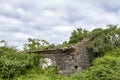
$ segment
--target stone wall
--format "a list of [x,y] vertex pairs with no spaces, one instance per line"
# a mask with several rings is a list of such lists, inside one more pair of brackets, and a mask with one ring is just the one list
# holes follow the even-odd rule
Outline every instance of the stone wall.
[[58,73],[63,74],[71,74],[75,72],[76,71],[80,71],[89,67],[90,65],[91,67],[91,62],[93,58],[94,60],[95,54],[91,52],[87,49],[87,45],[88,43],[92,38],[93,37],[91,37],[84,39],[84,40],[77,44],[73,47],[69,48],[55,49],[51,50],[37,51],[33,52],[35,53],[39,53],[45,58],[49,58],[55,61],[56,61],[56,62],[58,69]]

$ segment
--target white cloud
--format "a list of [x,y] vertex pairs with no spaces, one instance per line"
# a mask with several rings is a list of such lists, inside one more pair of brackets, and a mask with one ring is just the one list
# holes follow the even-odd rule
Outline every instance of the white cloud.
[[[5,17],[7,16],[0,16],[0,23],[5,24],[6,22],[10,25],[20,25],[22,22],[16,19]],[[7,25],[7,24],[6,23],[6,25]]]
[[4,39],[8,41],[10,41],[11,44],[20,46],[25,42],[28,37],[43,39],[45,39],[52,43],[60,43],[66,40],[68,40],[72,30],[80,27],[85,28],[91,30],[98,27],[105,27],[105,25],[110,24],[119,24],[120,22],[120,1],[118,0],[114,1],[116,0],[107,1],[103,0],[97,1],[99,0],[34,0],[36,1],[30,0],[1,0],[0,3],[0,36],[1,36],[0,40]]
[[68,26],[57,26],[51,29],[54,30],[56,32],[63,33],[67,33],[65,32],[69,33],[75,29],[74,27]]

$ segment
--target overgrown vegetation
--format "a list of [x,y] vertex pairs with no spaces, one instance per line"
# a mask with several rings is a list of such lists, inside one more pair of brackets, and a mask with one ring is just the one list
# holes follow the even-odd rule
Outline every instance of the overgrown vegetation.
[[98,56],[102,56],[107,52],[117,47],[120,47],[120,28],[117,27],[117,25],[110,25],[106,26],[109,27],[105,29],[99,28],[94,30],[88,35],[93,36],[93,40],[89,43],[89,47],[93,49],[95,53],[96,51],[98,54]]
[[[120,76],[119,78],[120,72],[120,28],[116,25],[108,25],[107,28],[104,29],[100,28],[95,29],[92,31],[91,32],[87,30],[83,29],[77,29],[72,32],[69,41],[66,41],[62,43],[64,44],[57,45],[51,44],[46,41],[47,40],[42,40],[29,38],[27,43],[25,43],[24,47],[24,51],[18,51],[16,48],[8,46],[6,42],[7,41],[2,40],[0,43],[4,44],[0,47],[0,80],[120,80]],[[88,46],[92,51],[97,53],[98,57],[93,61],[93,66],[92,66],[88,69],[82,72],[78,72],[68,77],[69,76],[64,76],[56,74],[56,69],[51,67],[45,70],[42,70],[39,64],[39,60],[41,57],[41,56],[37,54],[27,53],[26,50],[31,50],[29,51],[38,50],[42,50],[50,48],[59,48],[67,46],[68,47],[74,44],[79,42],[85,38],[91,36],[93,37]]]
[[38,67],[39,68],[34,68],[32,69],[27,72],[26,73],[26,74],[15,78],[15,80],[70,80],[72,79],[66,76],[59,75],[55,73],[55,71],[56,73],[55,68],[49,67],[48,69],[44,70],[42,70],[42,69]]
[[40,56],[36,54],[29,54],[25,52],[18,51],[15,49],[11,47],[3,46],[1,47],[0,48],[0,78],[5,79],[10,79],[16,76],[22,75],[26,73],[25,72],[29,69],[36,67],[38,64]]

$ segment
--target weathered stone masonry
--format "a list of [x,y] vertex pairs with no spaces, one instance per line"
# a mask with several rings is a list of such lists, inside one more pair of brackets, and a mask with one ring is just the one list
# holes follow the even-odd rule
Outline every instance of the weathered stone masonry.
[[75,47],[68,48],[56,49],[50,50],[38,51],[34,51],[34,53],[39,53],[45,58],[49,58],[55,61],[56,61],[57,65],[58,69],[59,67],[58,73],[65,74],[71,74],[77,70],[78,72],[78,70],[80,71],[89,67],[90,65],[91,67],[91,63],[92,59],[94,59],[95,56],[94,53],[90,52],[87,48],[87,44],[91,39],[91,37],[90,37],[86,39],[85,39],[79,43],[74,46]]

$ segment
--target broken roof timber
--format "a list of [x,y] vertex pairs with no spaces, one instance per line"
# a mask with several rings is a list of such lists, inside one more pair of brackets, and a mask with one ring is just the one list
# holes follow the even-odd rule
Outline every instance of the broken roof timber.
[[62,48],[60,49],[50,49],[40,50],[32,51],[28,51],[28,53],[51,53],[56,51],[57,52],[61,51],[60,52],[73,51],[76,49],[72,48]]

